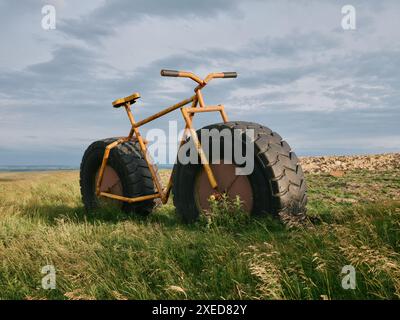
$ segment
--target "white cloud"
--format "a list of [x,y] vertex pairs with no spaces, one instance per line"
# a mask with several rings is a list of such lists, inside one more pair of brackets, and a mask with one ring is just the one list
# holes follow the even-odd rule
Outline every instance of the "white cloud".
[[[373,150],[398,146],[399,128],[391,124],[399,114],[396,108],[400,102],[399,55],[400,21],[397,17],[400,7],[400,3],[395,1],[376,2],[355,0],[353,5],[357,8],[358,28],[355,32],[346,32],[340,29],[341,7],[337,1],[207,1],[203,2],[179,1],[161,2],[135,1],[60,1],[48,1],[56,6],[58,19],[57,30],[53,32],[44,31],[40,25],[42,1],[30,2],[25,7],[16,2],[1,3],[0,13],[4,26],[0,31],[0,39],[4,45],[0,53],[0,143],[4,147],[23,148],[30,146],[39,149],[49,147],[83,149],[89,140],[116,134],[122,134],[129,129],[124,115],[112,109],[109,104],[116,98],[138,90],[143,96],[134,112],[140,118],[158,110],[162,107],[192,94],[193,84],[187,79],[161,79],[158,72],[162,68],[184,68],[203,74],[213,71],[239,71],[239,78],[235,80],[215,80],[205,92],[206,103],[224,103],[234,117],[273,125],[293,140],[295,145],[309,149],[331,145],[345,148],[347,140],[340,137],[331,138],[332,132],[346,131],[357,143]],[[366,123],[380,130],[373,135],[364,128]],[[379,145],[379,138],[392,140],[391,144]],[[27,142],[26,136],[38,137]],[[155,126],[164,126],[162,121]],[[375,138],[377,143],[368,143]],[[291,121],[281,120],[289,117]]]

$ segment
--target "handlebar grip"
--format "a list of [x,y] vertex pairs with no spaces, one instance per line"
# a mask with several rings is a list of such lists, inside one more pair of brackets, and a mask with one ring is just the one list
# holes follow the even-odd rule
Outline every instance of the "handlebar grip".
[[235,72],[223,72],[224,78],[237,78],[237,73]]
[[167,70],[163,69],[162,71],[161,69],[161,76],[174,77],[178,77],[179,75],[179,71],[173,70]]

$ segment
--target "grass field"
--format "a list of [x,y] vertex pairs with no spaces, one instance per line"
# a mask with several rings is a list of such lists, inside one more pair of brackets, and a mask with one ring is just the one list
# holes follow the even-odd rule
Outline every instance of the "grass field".
[[[78,172],[0,173],[0,298],[5,299],[287,299],[384,299],[400,297],[400,170],[388,172],[351,171],[339,178],[326,175],[308,174],[310,223],[302,227],[289,228],[270,218],[250,219],[233,209],[234,213],[216,207],[212,219],[203,219],[194,225],[187,226],[180,223],[171,204],[159,208],[147,218],[132,217],[115,210],[107,210],[86,216],[79,197]],[[44,290],[41,286],[41,267],[51,264],[56,267],[56,290]],[[356,268],[356,290],[342,289],[342,267],[350,264]]]

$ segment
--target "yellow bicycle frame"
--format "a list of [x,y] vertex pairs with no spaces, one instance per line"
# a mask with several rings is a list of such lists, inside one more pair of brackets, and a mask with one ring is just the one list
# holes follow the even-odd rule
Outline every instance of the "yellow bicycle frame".
[[[173,174],[170,175],[168,184],[164,190],[160,180],[152,164],[149,159],[146,144],[139,131],[139,127],[173,111],[180,108],[183,117],[186,124],[185,131],[179,146],[180,148],[186,140],[187,131],[189,131],[201,160],[201,162],[206,172],[209,182],[213,189],[217,190],[218,185],[197,135],[196,131],[193,127],[192,120],[195,114],[201,112],[219,112],[224,122],[228,121],[223,105],[211,106],[206,106],[201,91],[213,78],[236,78],[236,73],[231,72],[227,73],[211,73],[203,80],[191,72],[161,70],[161,76],[185,77],[193,80],[199,84],[195,89],[195,95],[189,98],[171,106],[143,120],[136,122],[131,111],[131,101],[124,102],[124,106],[131,124],[131,129],[129,135],[118,140],[106,146],[96,186],[96,195],[130,203],[143,201],[151,199],[160,198],[164,205],[168,200],[173,182]],[[157,190],[154,194],[130,198],[101,191],[100,189],[104,173],[111,149],[112,149],[125,142],[134,140],[134,135],[138,142],[144,158],[150,171],[152,178]],[[183,107],[190,103],[191,107]]]

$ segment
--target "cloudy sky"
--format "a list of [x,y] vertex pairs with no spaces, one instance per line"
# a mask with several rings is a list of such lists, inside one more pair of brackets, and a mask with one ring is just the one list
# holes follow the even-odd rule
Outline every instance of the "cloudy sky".
[[[192,71],[203,76],[213,71],[238,71],[239,78],[215,80],[204,92],[207,104],[224,103],[231,119],[258,122],[280,133],[300,155],[374,153],[400,151],[400,1],[379,1],[295,0],[280,1],[254,0],[167,0],[104,0],[12,1],[0,0],[0,165],[79,165],[83,151],[91,141],[111,136],[126,135],[130,125],[122,109],[113,109],[110,104],[114,99],[140,91],[142,98],[134,107],[135,117],[140,119],[192,94],[193,84],[189,79],[161,78],[158,71],[163,68]],[[356,30],[344,30],[341,25],[343,15],[340,10],[348,3],[356,8]],[[48,3],[56,8],[56,30],[42,29],[42,7]],[[179,119],[181,128],[180,112],[176,112],[144,127],[144,133],[151,128],[167,129],[169,120]],[[198,127],[218,119],[201,115],[196,123]]]

